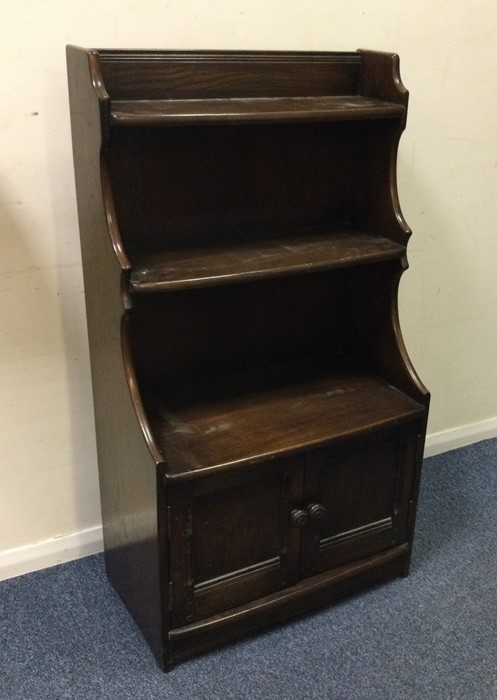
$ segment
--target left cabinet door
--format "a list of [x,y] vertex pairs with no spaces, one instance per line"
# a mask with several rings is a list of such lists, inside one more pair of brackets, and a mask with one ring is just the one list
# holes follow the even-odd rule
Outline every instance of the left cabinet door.
[[254,467],[170,484],[168,491],[170,542],[169,570],[172,626],[177,627],[227,610],[277,591],[296,582],[298,575],[300,533],[298,528],[289,526],[292,511],[299,507],[303,491],[304,459],[302,455],[264,462]]

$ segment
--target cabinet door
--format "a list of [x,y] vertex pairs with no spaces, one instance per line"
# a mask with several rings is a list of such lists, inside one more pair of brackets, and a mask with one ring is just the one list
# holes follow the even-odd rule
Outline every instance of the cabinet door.
[[367,443],[344,449],[323,449],[309,455],[305,489],[309,515],[309,522],[302,532],[301,570],[304,576],[312,575],[353,561],[407,541],[409,511],[416,457],[417,429],[413,427],[378,436]]
[[170,555],[170,596],[172,600],[172,625],[177,626],[218,613],[274,592],[295,582],[298,576],[300,531],[288,525],[292,509],[301,500],[303,484],[304,457],[299,456],[264,463],[256,467],[232,473],[192,480],[169,487]]

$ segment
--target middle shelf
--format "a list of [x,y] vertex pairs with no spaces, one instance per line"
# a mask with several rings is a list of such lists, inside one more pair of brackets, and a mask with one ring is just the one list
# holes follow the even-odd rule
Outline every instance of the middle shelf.
[[370,372],[338,355],[323,365],[322,360],[306,363],[288,363],[188,384],[167,387],[162,391],[143,395],[153,434],[167,461],[169,477],[186,478],[199,473],[217,471],[229,465],[245,465],[387,428],[407,422],[423,415],[424,407]]
[[132,265],[130,288],[133,293],[144,293],[241,282],[262,277],[277,277],[282,275],[297,274],[389,260],[403,256],[406,250],[405,246],[379,235],[347,225],[329,230],[318,228],[304,234],[270,239],[258,239],[240,243],[180,249],[140,250],[129,250],[129,257]]

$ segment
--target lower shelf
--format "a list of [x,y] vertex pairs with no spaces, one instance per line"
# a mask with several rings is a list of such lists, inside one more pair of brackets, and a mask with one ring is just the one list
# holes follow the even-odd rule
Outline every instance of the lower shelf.
[[172,478],[187,478],[233,466],[250,464],[288,454],[311,447],[331,443],[409,421],[424,414],[425,408],[381,379],[348,362],[340,356],[334,359],[333,366],[323,366],[319,363],[303,366],[282,366],[214,379],[193,385],[184,385],[166,388],[160,395],[149,395],[145,399],[153,433],[168,466],[168,476]]

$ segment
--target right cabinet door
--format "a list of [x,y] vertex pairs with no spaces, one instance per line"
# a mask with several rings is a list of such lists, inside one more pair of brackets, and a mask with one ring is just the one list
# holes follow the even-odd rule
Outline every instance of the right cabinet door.
[[412,497],[418,433],[417,424],[381,434],[346,447],[323,448],[309,454],[306,474],[305,495],[309,520],[302,532],[301,569],[304,576],[310,576],[351,562],[408,541],[409,510]]

